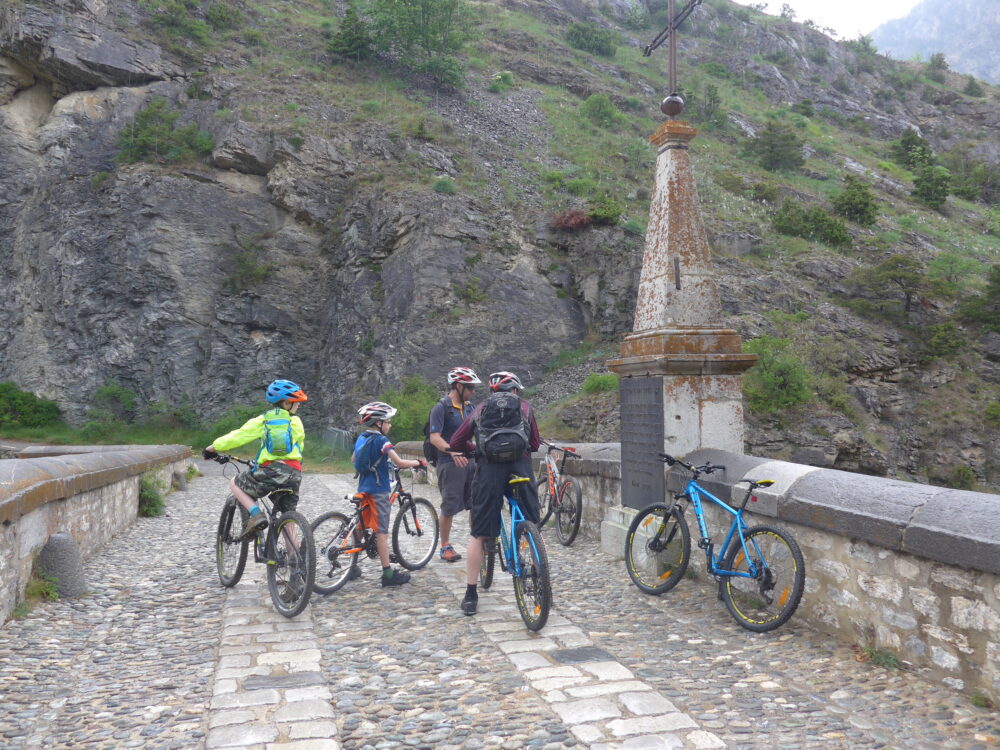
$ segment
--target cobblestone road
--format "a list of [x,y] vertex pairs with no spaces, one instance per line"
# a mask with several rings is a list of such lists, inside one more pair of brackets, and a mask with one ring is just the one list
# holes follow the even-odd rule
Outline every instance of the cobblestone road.
[[[204,477],[168,499],[168,518],[141,519],[86,564],[89,596],[46,604],[0,629],[0,747],[172,748],[237,747],[271,750],[381,750],[389,748],[691,748],[950,748],[996,750],[1000,745],[998,713],[973,707],[967,697],[909,674],[857,662],[852,649],[793,621],[772,635],[742,632],[703,583],[689,580],[662,598],[646,597],[630,584],[621,562],[607,559],[593,540],[581,539],[569,550],[548,538],[556,608],[545,631],[529,635],[516,614],[506,573],[481,597],[480,614],[468,619],[458,611],[465,569],[435,560],[402,589],[381,589],[376,561],[363,561],[363,577],[328,597],[316,597],[303,615],[290,621],[272,612],[260,566],[249,563],[242,583],[228,592],[217,584],[212,548],[215,522],[225,488],[221,477]],[[348,477],[308,475],[300,508],[310,518],[331,507],[344,508],[343,496],[353,488]],[[416,493],[437,501],[435,488],[424,485]],[[453,539],[461,546],[466,526],[460,522]]]

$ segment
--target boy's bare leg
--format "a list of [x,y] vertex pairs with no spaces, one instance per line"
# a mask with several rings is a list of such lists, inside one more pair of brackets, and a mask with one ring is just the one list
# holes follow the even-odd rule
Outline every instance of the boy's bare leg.
[[467,549],[467,585],[476,585],[478,582],[479,573],[483,557],[483,538],[475,537],[470,537]]
[[255,503],[256,505],[256,500],[250,496],[244,491],[238,487],[234,478],[230,480],[230,490],[239,503],[249,512]]
[[390,566],[390,561],[388,547],[388,534],[382,533],[376,533],[376,547],[382,567],[385,568]]

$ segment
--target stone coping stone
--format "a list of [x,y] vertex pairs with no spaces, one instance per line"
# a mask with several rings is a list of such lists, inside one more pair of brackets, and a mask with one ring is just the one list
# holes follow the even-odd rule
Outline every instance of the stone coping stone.
[[[703,465],[708,463],[725,467],[725,471],[701,476],[698,481],[705,489],[725,501],[730,501],[735,483],[760,464],[767,463],[768,459],[742,455],[714,449],[701,449],[680,457],[687,463],[694,465]],[[667,471],[667,489],[672,492],[683,491],[692,475],[684,468],[676,464]]]
[[131,446],[126,450],[69,454],[26,459],[22,458],[0,460],[0,523],[11,523],[46,503],[96,489],[139,474],[157,466],[186,459],[191,455],[190,447],[178,445],[161,446]]
[[791,487],[787,494],[779,500],[779,518],[868,542],[894,550],[902,549],[903,533],[914,517],[916,511],[935,496],[947,493],[949,489],[884,478],[824,469],[806,475]]
[[1000,530],[995,522],[1000,509],[1000,496],[974,492],[946,489],[931,497],[916,510],[912,519],[903,532],[902,548],[911,554],[970,569],[1000,574]]

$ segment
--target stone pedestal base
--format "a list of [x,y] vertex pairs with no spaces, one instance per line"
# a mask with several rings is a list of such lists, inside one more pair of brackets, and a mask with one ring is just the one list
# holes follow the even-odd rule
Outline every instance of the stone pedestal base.
[[624,559],[625,543],[627,531],[637,510],[631,508],[619,506],[611,506],[606,509],[604,520],[601,525],[600,537],[602,551],[617,560]]

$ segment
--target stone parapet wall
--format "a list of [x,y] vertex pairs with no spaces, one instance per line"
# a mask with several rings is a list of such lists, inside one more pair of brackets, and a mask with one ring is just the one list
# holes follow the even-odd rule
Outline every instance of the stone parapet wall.
[[37,553],[53,533],[62,532],[70,534],[79,546],[82,555],[85,559],[132,522],[137,515],[140,475],[151,471],[164,489],[169,487],[174,473],[185,471],[191,452],[186,446],[129,446],[107,451],[102,445],[91,452],[73,446],[60,455],[52,455],[54,449],[47,449],[48,456],[39,458],[0,459],[0,570],[0,622],[6,620],[23,596]]
[[[806,591],[795,618],[851,643],[893,653],[897,658],[933,679],[960,690],[987,695],[995,704],[1000,703],[1000,527],[993,520],[1000,511],[1000,496],[918,484],[712,450],[701,450],[684,457],[689,463],[724,465],[727,470],[700,478],[699,483],[722,500],[738,504],[746,491],[735,484],[742,479],[774,479],[775,485],[755,492],[756,501],[748,504],[750,525],[764,523],[788,530],[800,544],[806,561]],[[615,444],[576,444],[583,461],[567,462],[566,471],[579,480],[585,501],[581,534],[600,541],[604,551],[622,559],[625,533],[635,511],[621,506],[619,445]],[[707,585],[705,556],[697,546],[698,530],[693,511],[686,514],[692,531],[692,565],[698,581],[684,581],[681,585]],[[717,545],[722,541],[732,517],[706,501],[706,518]],[[689,474],[676,466],[666,476],[669,492],[682,491]],[[400,445],[410,456],[419,454],[418,442]]]

